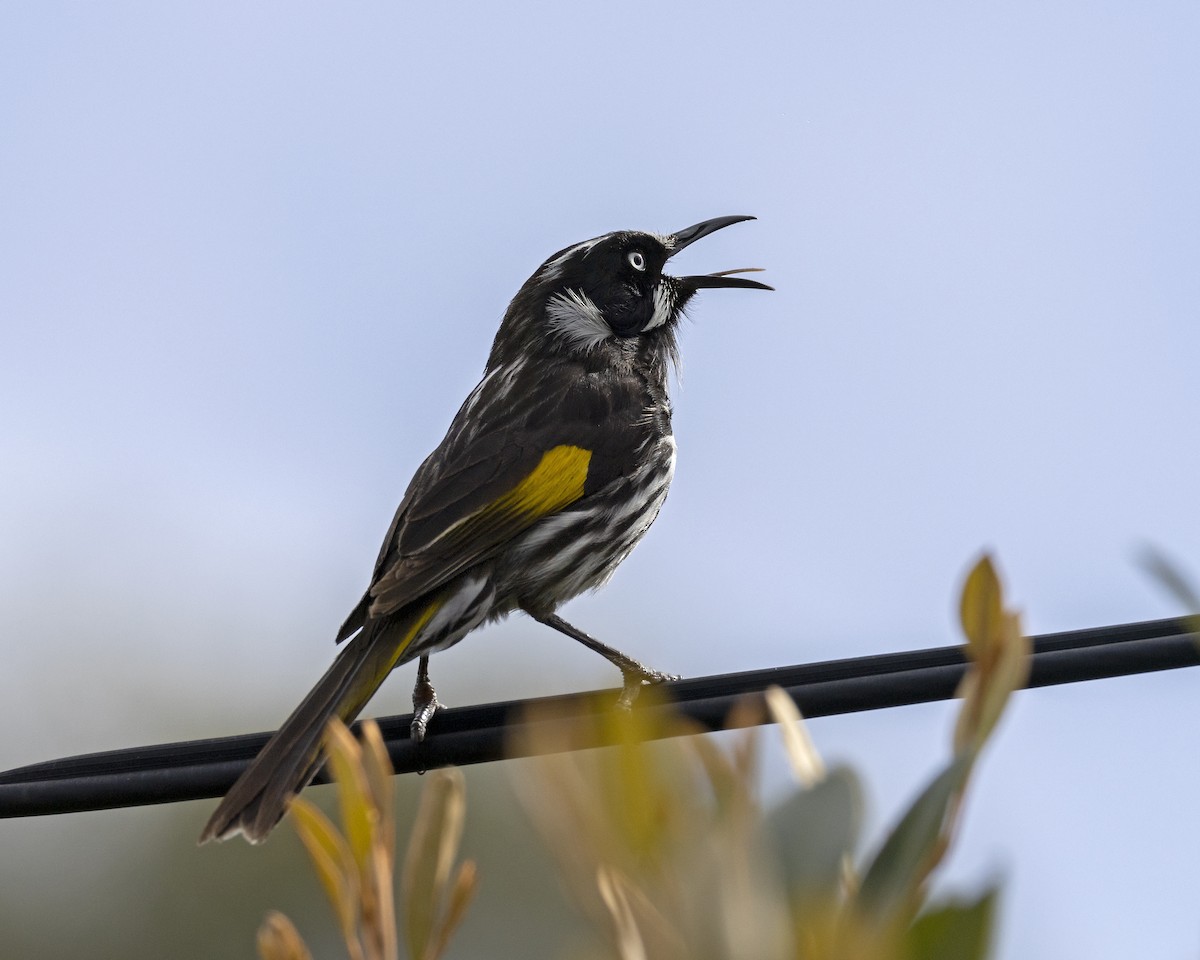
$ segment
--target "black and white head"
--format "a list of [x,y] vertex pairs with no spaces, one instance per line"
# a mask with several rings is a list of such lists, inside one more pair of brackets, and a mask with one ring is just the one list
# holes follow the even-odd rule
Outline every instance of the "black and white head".
[[510,305],[493,346],[488,368],[532,355],[587,356],[603,351],[626,356],[652,351],[665,360],[675,353],[675,329],[687,303],[699,289],[725,287],[771,290],[770,286],[732,274],[748,271],[740,270],[703,275],[676,277],[662,273],[670,258],[697,240],[734,223],[754,219],[748,216],[727,216],[705,221],[668,235],[634,231],[618,231],[570,246],[552,255],[523,286]]

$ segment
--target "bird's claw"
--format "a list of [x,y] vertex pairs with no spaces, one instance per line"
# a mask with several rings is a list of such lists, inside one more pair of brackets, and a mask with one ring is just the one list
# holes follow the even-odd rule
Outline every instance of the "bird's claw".
[[441,705],[437,698],[436,693],[431,683],[426,680],[418,680],[413,692],[413,702],[414,712],[410,727],[410,738],[419,743],[424,741],[428,724]]
[[682,679],[680,675],[672,674],[644,668],[633,670],[623,670],[623,688],[617,702],[617,708],[625,710],[630,710],[637,699],[644,685],[654,685]]

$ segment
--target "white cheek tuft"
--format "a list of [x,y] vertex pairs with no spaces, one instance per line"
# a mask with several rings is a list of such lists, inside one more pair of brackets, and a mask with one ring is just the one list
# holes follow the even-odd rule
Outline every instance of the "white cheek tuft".
[[647,331],[658,328],[667,322],[671,318],[675,300],[674,290],[660,281],[654,288],[653,297],[654,308],[652,317],[643,330]]
[[612,331],[605,321],[600,310],[594,302],[580,291],[572,289],[554,295],[549,299],[546,309],[547,319],[552,330],[574,346],[589,350],[612,335]]

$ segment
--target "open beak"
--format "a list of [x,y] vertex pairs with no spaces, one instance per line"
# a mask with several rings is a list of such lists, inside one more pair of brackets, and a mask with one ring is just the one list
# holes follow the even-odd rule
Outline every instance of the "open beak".
[[[737,288],[773,290],[774,288],[762,283],[733,275],[739,273],[756,272],[761,268],[746,268],[737,270],[722,271],[706,275],[689,276],[677,278],[693,290],[708,288]],[[674,233],[672,237],[674,243],[671,250],[671,256],[698,240],[714,232],[735,223],[756,219],[754,216],[736,215],[716,218],[701,222]]]

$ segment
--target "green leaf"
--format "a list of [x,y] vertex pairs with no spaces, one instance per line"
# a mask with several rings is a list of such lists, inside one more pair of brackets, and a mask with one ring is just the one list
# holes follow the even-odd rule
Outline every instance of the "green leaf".
[[971,768],[973,755],[968,754],[957,757],[924,789],[886,839],[865,873],[858,895],[859,906],[865,915],[881,922],[890,921],[903,911],[915,907],[917,891],[935,862],[936,853],[951,806],[963,787]]
[[777,853],[785,886],[794,897],[836,896],[839,891],[845,859],[854,855],[861,826],[863,805],[861,784],[852,769],[837,766],[811,788],[796,791],[766,817],[764,825],[768,846]]
[[906,960],[983,960],[989,955],[998,889],[993,887],[973,902],[956,901],[939,905],[918,918],[905,934],[902,957]]

